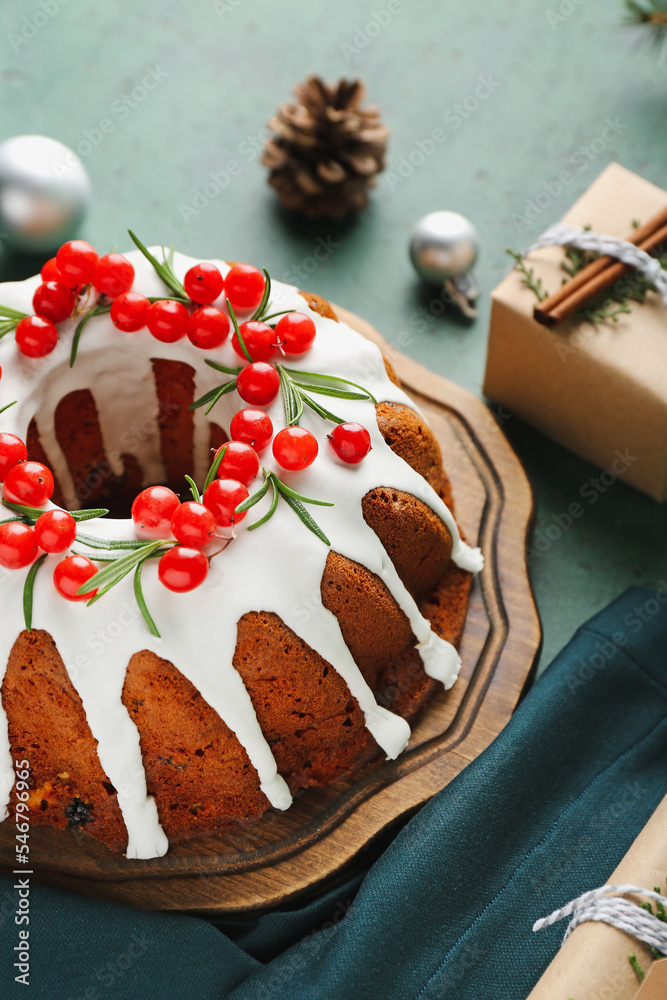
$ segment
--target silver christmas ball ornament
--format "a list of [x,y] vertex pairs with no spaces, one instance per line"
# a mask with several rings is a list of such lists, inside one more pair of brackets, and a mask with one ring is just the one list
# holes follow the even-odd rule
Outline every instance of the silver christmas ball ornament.
[[26,252],[45,253],[57,249],[62,243],[74,235],[82,220],[89,202],[91,185],[88,174],[76,153],[57,140],[42,135],[19,135],[0,143],[0,239],[10,247]]
[[443,210],[430,213],[419,220],[414,228],[410,243],[410,257],[415,270],[425,281],[435,284],[443,284],[453,303],[471,318],[477,315],[474,304],[478,295],[478,290],[471,273],[479,252],[479,238],[476,228],[466,217],[456,212]]

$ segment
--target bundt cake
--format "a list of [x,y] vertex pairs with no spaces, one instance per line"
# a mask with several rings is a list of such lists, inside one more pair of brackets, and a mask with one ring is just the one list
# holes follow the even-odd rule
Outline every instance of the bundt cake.
[[30,814],[30,822],[75,828],[133,859],[162,856],[170,843],[257,819],[269,808],[288,809],[295,791],[353,776],[383,757],[395,758],[407,746],[411,720],[438,687],[455,683],[471,578],[482,566],[481,553],[463,542],[452,513],[453,503],[437,440],[376,347],[338,319],[328,303],[245,265],[198,261],[141,244],[138,251],[99,257],[82,240],[67,244],[36,278],[0,285],[0,426],[2,610],[0,630],[0,819]]

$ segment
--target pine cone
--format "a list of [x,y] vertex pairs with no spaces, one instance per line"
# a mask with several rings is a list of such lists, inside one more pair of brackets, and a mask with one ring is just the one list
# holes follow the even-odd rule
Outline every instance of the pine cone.
[[333,85],[325,84],[320,78],[313,76],[295,88],[297,103],[284,103],[268,122],[274,134],[266,143],[262,162],[270,169],[269,182],[276,190],[285,206],[300,210],[312,218],[323,216],[340,217],[351,209],[360,210],[368,203],[367,189],[375,185],[375,175],[383,169],[388,130],[382,123],[377,107],[360,107],[365,92],[361,81],[341,81]]

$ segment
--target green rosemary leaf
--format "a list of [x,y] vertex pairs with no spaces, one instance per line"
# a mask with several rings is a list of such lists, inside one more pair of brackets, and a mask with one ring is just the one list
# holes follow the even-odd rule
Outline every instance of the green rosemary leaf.
[[260,501],[266,494],[269,488],[270,480],[268,475],[263,484],[252,494],[244,501],[235,508],[235,513],[241,513],[250,509]]
[[[95,555],[92,557],[97,562],[104,562],[108,563],[115,562],[123,556],[119,555],[114,556],[110,555]],[[88,552],[83,552],[75,548],[72,548],[72,554],[85,556],[87,558],[91,558],[91,554]]]
[[94,587],[97,592],[86,604],[90,605],[96,602],[150,554],[166,544],[164,540],[158,540],[144,545],[141,549],[132,551],[111,563],[101,570],[92,578],[84,583],[78,590],[78,594],[84,594]]
[[251,321],[260,320],[265,321],[264,313],[268,305],[271,291],[271,279],[266,268],[262,268],[265,278],[265,288],[260,302],[256,310],[251,317]]
[[139,549],[144,547],[151,542],[144,540],[110,540],[102,539],[79,532],[77,534],[77,542],[85,545],[90,548],[102,550],[131,549]]
[[336,398],[352,400],[366,400],[371,398],[368,393],[357,393],[328,386],[320,386],[310,383],[304,383],[294,380],[294,384],[301,388],[306,389],[314,393]]
[[322,506],[333,507],[334,503],[306,497],[291,489],[274,474],[275,483],[278,489],[283,496],[292,498],[300,502]]
[[25,625],[27,631],[31,631],[32,622],[33,596],[35,579],[38,571],[46,558],[46,552],[36,560],[32,565],[27,575],[25,582],[23,596],[23,606]]
[[8,319],[19,320],[24,318],[29,314],[4,306],[0,306],[0,318],[4,319]]
[[23,523],[27,523],[23,517],[14,517],[12,518],[7,518],[0,521],[0,525],[8,523],[14,523],[18,522]]
[[323,418],[339,424],[344,422],[344,419],[337,416],[314,400],[305,392],[302,389],[301,394],[302,401],[316,412],[319,416]]
[[[327,382],[341,383],[352,386],[364,394],[364,398],[370,399],[373,403],[377,404],[377,400],[369,390],[362,386],[350,380],[337,376],[314,372],[304,371],[298,369],[284,368],[291,376],[295,376],[299,379],[304,378],[315,378]],[[309,384],[309,390],[314,391],[314,387]]]
[[284,366],[277,364],[276,368],[278,372],[280,380],[281,396],[283,407],[284,417],[286,426],[298,425],[303,413],[304,404],[299,391]]
[[13,503],[3,498],[2,503],[5,507],[24,518],[28,518],[34,521],[44,512],[44,508],[39,508]]
[[189,475],[185,475],[185,478],[189,485],[193,498],[195,502],[201,502],[201,496],[195,482]]
[[95,316],[101,315],[109,312],[111,307],[110,304],[99,304],[95,306],[84,315],[76,327],[72,343],[70,359],[70,369],[74,365],[76,358],[80,339],[83,331],[89,320]]
[[237,376],[241,370],[240,366],[234,368],[225,366],[221,364],[210,359],[205,359],[205,363],[212,368],[223,373]]
[[297,311],[294,309],[287,309],[285,310],[281,310],[262,317],[262,322],[266,323],[270,320],[276,317],[292,313]]
[[322,530],[301,502],[287,494],[283,493],[283,497],[288,504],[295,512],[306,526],[310,530],[328,546],[332,544]]
[[218,472],[221,463],[226,451],[226,445],[223,445],[218,451],[207,474],[204,484],[202,492],[205,493],[207,488],[214,480]]
[[14,330],[18,324],[18,320],[9,320],[0,322],[0,339]]
[[15,405],[16,405],[17,401],[15,400],[1,407],[0,408],[0,413],[2,413],[9,409],[11,407]]
[[231,301],[227,300],[227,305],[237,338],[244,354],[249,363],[253,363],[253,359],[248,350],[240,330]]
[[222,385],[211,390],[199,399],[189,405],[189,409],[193,410],[210,403],[205,411],[207,415],[213,407],[222,396],[236,389],[236,378],[230,382]]
[[129,235],[137,247],[151,264],[158,275],[165,285],[169,288],[181,299],[189,299],[182,284],[176,277],[168,263],[161,263],[152,255],[148,249],[131,230],[128,230]]
[[248,526],[248,531],[253,530],[259,527],[268,521],[274,515],[278,503],[279,495],[274,476],[270,473],[267,479],[271,486],[273,492],[270,506],[268,510],[259,520]]
[[134,578],[134,592],[136,600],[145,622],[151,633],[157,637],[162,638],[153,619],[148,610],[145,600],[141,583],[141,575],[143,563],[139,563],[136,568]]
[[99,508],[97,509],[85,509],[77,511],[71,511],[69,512],[75,521],[81,522],[105,516],[109,513],[109,509],[103,508]]

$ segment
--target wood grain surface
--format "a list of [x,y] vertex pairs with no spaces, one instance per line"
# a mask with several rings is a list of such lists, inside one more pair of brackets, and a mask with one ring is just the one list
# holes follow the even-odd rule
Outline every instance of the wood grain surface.
[[[380,346],[395,368],[403,384],[430,421],[442,447],[445,467],[453,485],[458,519],[468,540],[480,544],[487,560],[485,568],[473,587],[466,626],[460,649],[464,667],[452,691],[438,694],[415,724],[408,748],[397,760],[383,762],[361,779],[301,793],[287,813],[268,812],[255,824],[173,847],[166,857],[137,862],[118,857],[93,839],[38,826],[30,832],[33,878],[55,886],[148,908],[214,915],[251,914],[305,898],[350,871],[362,852],[367,855],[388,831],[447,784],[494,739],[508,721],[529,678],[540,647],[541,631],[528,574],[525,549],[534,511],[531,489],[520,463],[491,412],[481,400],[394,350],[372,326],[338,306],[338,316]],[[13,869],[14,828],[8,822],[0,827],[0,865],[5,871]]]

